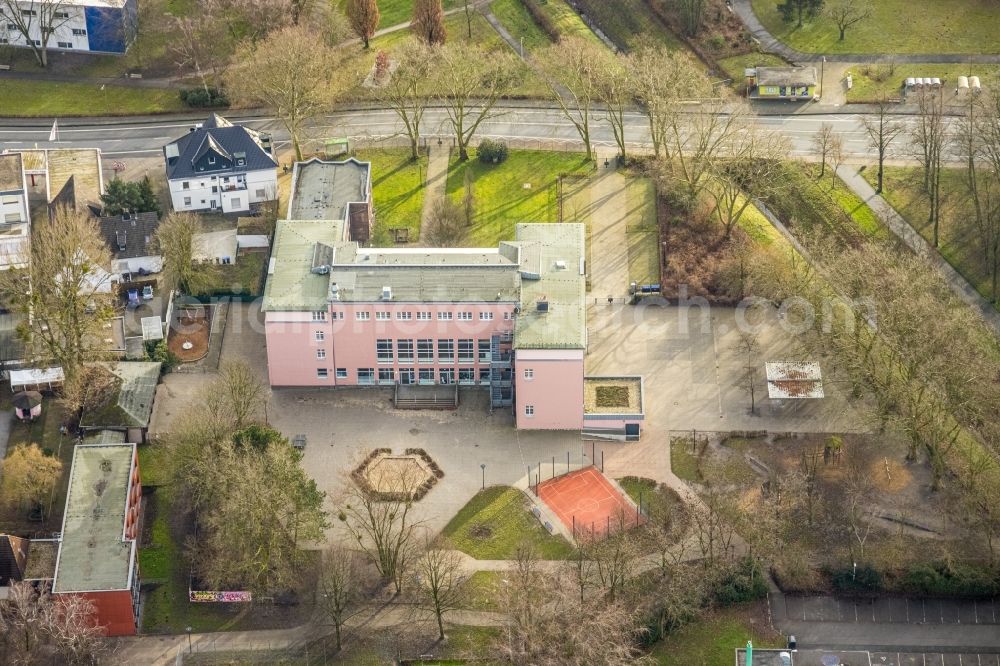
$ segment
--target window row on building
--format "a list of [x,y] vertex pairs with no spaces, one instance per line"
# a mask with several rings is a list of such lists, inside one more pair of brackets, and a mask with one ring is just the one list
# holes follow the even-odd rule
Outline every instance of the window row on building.
[[486,338],[474,339],[425,339],[376,339],[376,359],[379,364],[389,364],[397,361],[403,363],[416,361],[431,363],[435,362],[452,364],[456,362],[456,351],[458,363],[488,363],[491,359],[491,340]]
[[[447,385],[457,383],[461,385],[490,384],[491,370],[487,368],[397,368],[357,368],[356,380],[358,385],[392,384],[438,384]],[[337,380],[350,380],[348,368],[335,368],[335,375]],[[329,368],[317,368],[317,378],[324,380],[329,378]]]

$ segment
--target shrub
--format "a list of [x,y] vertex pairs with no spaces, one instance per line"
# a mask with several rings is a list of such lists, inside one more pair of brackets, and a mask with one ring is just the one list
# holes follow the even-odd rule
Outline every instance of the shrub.
[[146,341],[146,354],[152,362],[161,362],[161,374],[169,373],[173,369],[180,364],[180,358],[169,349],[165,340],[151,341]]
[[767,596],[768,590],[763,573],[755,559],[744,557],[724,571],[715,586],[713,592],[713,599],[722,606],[728,606],[760,599]]
[[187,106],[195,108],[228,107],[230,102],[224,91],[210,86],[207,90],[204,88],[182,89],[179,94],[181,99]]
[[505,161],[509,152],[506,142],[489,139],[483,139],[477,149],[477,157],[481,163],[501,163]]
[[708,46],[714,51],[722,51],[726,46],[726,42],[724,38],[720,35],[714,35],[707,40]]
[[559,42],[562,37],[557,27],[548,15],[540,7],[536,0],[522,0],[523,4],[534,21],[553,42]]
[[942,562],[914,564],[904,575],[902,584],[906,592],[922,595],[974,597],[990,597],[1000,594],[1000,578],[996,573],[984,568],[967,565],[959,565]]
[[857,566],[856,570],[852,567],[830,571],[832,587],[835,591],[849,593],[869,593],[881,591],[883,584],[882,577],[878,570],[869,565]]

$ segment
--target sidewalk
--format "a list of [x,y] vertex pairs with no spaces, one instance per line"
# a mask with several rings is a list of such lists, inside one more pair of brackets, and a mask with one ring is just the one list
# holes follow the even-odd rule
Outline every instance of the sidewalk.
[[893,234],[916,254],[928,260],[941,274],[955,295],[979,312],[987,324],[1000,337],[1000,313],[968,283],[966,279],[950,264],[882,197],[875,193],[874,189],[858,172],[854,167],[841,165],[836,173],[854,193],[867,203],[877,217],[885,223]]
[[429,144],[428,163],[425,182],[425,189],[420,232],[418,241],[425,244],[424,240],[427,234],[431,216],[435,203],[446,196],[447,175],[450,156],[450,146],[445,146]]

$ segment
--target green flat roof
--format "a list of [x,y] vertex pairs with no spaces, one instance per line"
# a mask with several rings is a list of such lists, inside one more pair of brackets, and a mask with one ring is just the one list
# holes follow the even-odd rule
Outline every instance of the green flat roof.
[[[522,246],[522,272],[520,303],[520,312],[516,320],[514,340],[514,349],[584,349],[586,345],[586,304],[585,300],[586,280],[584,263],[585,251],[584,225],[579,223],[523,223],[516,226],[516,243]],[[540,310],[538,304],[543,301],[547,304],[547,311]]]
[[87,411],[83,415],[80,425],[86,428],[142,428],[148,426],[160,373],[161,363],[124,361],[113,363],[100,363],[117,378],[120,383],[118,389],[105,403]]
[[343,222],[324,220],[279,220],[277,223],[265,287],[262,307],[262,311],[306,311],[326,309],[329,280],[329,276],[311,273],[313,250],[317,243],[333,246],[342,240],[344,229]]
[[135,444],[109,444],[105,445],[76,445],[74,452],[62,530],[62,538],[55,570],[53,589],[55,593],[128,589],[135,542],[123,540],[129,479],[135,448]]

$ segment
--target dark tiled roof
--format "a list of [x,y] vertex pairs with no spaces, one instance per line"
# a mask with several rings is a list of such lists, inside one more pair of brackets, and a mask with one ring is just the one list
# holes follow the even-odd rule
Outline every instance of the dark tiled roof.
[[213,113],[201,127],[169,144],[177,146],[178,158],[167,159],[166,172],[168,180],[205,175],[209,172],[197,172],[194,167],[195,160],[205,152],[213,142],[220,149],[220,153],[232,156],[238,153],[245,153],[246,165],[241,167],[235,167],[230,171],[250,171],[275,168],[277,164],[273,157],[263,149],[257,132],[238,125],[234,125]]
[[15,190],[21,190],[23,186],[22,161],[20,153],[7,154],[0,155],[0,192],[7,192]]
[[[153,237],[159,225],[159,219],[155,212],[132,214],[127,220],[123,216],[105,217],[100,217],[99,224],[101,232],[116,259],[125,259],[155,255],[150,247]],[[119,249],[124,240],[125,250]]]

